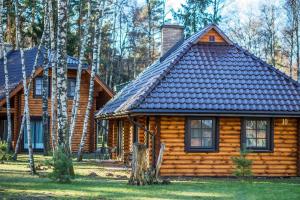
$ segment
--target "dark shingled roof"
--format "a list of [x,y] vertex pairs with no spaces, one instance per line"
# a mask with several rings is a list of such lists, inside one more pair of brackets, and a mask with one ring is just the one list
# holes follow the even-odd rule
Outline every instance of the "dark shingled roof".
[[[9,52],[7,56],[8,62],[9,85],[10,90],[13,90],[22,80],[22,69],[20,55],[20,51],[18,50],[14,50]],[[28,49],[24,51],[25,58],[26,72],[27,77],[29,77],[33,68],[34,63],[37,51],[37,47],[33,47],[35,48]],[[4,98],[5,98],[5,82],[4,71],[3,58],[1,58],[0,61],[0,100]],[[68,56],[67,61],[69,70],[70,69],[77,69],[78,61],[77,59],[70,56]],[[42,66],[44,58],[42,54],[44,53],[41,53],[38,59],[38,63],[37,66]],[[44,51],[43,47],[41,51]],[[84,66],[85,68],[88,66]]]
[[[232,42],[215,26],[212,25],[207,27],[187,40],[164,60],[156,63],[149,67],[138,77],[122,90],[97,113],[97,116],[104,116],[116,114],[133,113],[182,113],[207,114],[242,113],[285,114],[300,115],[300,85],[280,71],[269,65]],[[198,43],[198,38],[213,27],[223,36],[227,43]]]

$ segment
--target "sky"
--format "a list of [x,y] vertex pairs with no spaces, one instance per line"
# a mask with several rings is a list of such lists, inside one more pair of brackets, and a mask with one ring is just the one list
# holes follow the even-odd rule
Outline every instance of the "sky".
[[[225,0],[224,7],[222,11],[222,16],[225,16],[233,12],[237,12],[241,20],[250,12],[254,14],[255,14],[257,10],[259,10],[260,5],[264,3],[270,3],[270,2],[274,3],[278,3],[281,1],[279,0]],[[166,11],[167,15],[166,18],[168,19],[172,19],[172,15],[170,11],[172,9],[176,10],[182,6],[180,5],[185,3],[185,0],[166,0]],[[141,4],[145,2],[145,0],[138,0]]]

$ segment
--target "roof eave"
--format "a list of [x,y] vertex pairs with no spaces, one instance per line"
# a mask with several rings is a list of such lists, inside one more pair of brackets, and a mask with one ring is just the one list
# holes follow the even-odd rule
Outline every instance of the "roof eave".
[[169,110],[153,109],[149,110],[145,109],[137,109],[132,111],[132,115],[159,115],[180,116],[223,116],[234,117],[234,116],[238,117],[247,116],[268,117],[299,117],[300,119],[300,111],[291,112],[283,111],[235,111],[209,110],[205,111],[193,110]]

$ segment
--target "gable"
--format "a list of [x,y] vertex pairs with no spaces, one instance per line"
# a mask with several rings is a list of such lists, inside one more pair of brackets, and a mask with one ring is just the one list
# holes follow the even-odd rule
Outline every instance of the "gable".
[[199,42],[211,42],[210,39],[210,37],[214,37],[214,42],[217,43],[223,43],[227,42],[225,40],[221,34],[217,32],[214,28],[212,28],[201,37],[199,38]]

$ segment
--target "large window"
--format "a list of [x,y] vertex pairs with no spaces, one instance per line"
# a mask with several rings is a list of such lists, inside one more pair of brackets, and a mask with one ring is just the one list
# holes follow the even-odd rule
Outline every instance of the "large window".
[[[32,119],[31,120],[31,135],[32,145],[33,149],[42,149],[44,148],[43,137],[43,133],[42,120],[39,116],[38,118]],[[28,140],[26,126],[24,126],[24,149],[28,149]]]
[[254,119],[244,119],[242,125],[242,149],[244,150],[257,151],[271,151],[272,149],[273,143],[272,132],[272,128],[271,126],[272,124],[270,119],[262,118],[256,118]]
[[74,78],[69,78],[68,81],[68,89],[67,91],[68,97],[74,97],[75,95],[76,81],[76,79]]
[[217,122],[216,118],[188,118],[186,121],[185,145],[186,151],[196,152],[209,151],[216,151],[217,149],[218,132],[217,129]]

